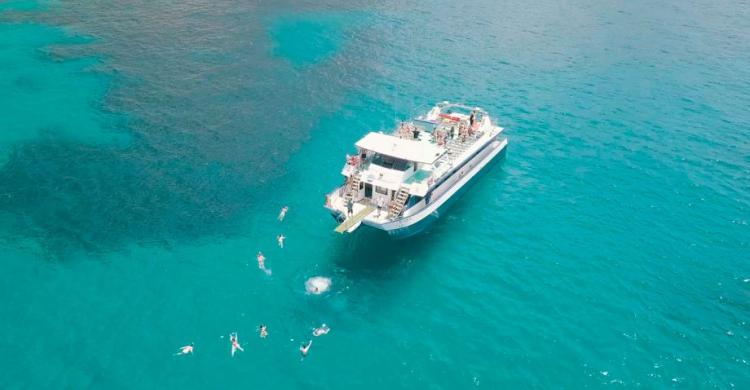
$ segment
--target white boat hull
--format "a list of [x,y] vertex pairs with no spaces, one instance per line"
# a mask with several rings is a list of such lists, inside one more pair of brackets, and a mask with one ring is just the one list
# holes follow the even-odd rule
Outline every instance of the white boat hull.
[[422,232],[430,226],[452,203],[458,199],[463,191],[467,188],[468,184],[487,168],[490,163],[502,157],[507,146],[507,139],[491,141],[488,146],[484,148],[452,175],[447,180],[432,191],[432,200],[428,196],[423,202],[430,199],[426,206],[412,215],[408,215],[387,223],[379,224],[366,220],[362,224],[386,231],[393,238],[406,238]]

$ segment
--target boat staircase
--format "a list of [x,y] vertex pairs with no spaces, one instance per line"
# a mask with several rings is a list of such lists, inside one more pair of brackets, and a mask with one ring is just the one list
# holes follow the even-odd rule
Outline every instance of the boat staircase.
[[438,160],[439,162],[444,163],[451,163],[459,156],[463,153],[470,147],[474,144],[475,140],[474,138],[469,138],[463,142],[458,139],[453,139],[448,141],[445,146],[447,153],[443,154]]
[[353,174],[349,183],[345,196],[345,200],[348,201],[352,200],[357,193],[358,193],[360,184],[360,178],[358,174]]
[[344,232],[348,232],[354,228],[358,227],[362,220],[368,215],[374,211],[375,207],[371,205],[366,205],[363,209],[358,212],[344,221],[337,227],[336,226],[335,232],[343,234]]
[[453,140],[449,142],[448,141],[447,145],[448,154],[452,156],[458,156],[471,146],[473,142],[464,141],[463,143],[459,140]]
[[409,196],[409,189],[406,187],[400,187],[396,195],[394,200],[389,204],[388,218],[394,218],[401,214]]

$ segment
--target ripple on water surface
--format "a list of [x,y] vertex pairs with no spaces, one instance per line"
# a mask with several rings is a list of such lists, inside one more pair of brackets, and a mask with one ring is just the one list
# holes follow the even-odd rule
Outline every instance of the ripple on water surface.
[[[40,111],[20,111],[31,126],[0,122],[29,133],[0,136],[11,150],[0,172],[0,218],[2,252],[0,334],[5,335],[1,387],[17,387],[414,388],[579,388],[618,384],[635,387],[748,387],[748,261],[748,93],[748,7],[738,3],[632,2],[618,4],[498,2],[489,0],[473,2],[256,2],[221,0],[181,2],[61,2],[53,10],[12,18],[67,26],[65,31],[25,23],[28,34],[0,36],[1,50],[45,70],[28,74],[9,63],[15,97]],[[339,182],[343,156],[366,130],[382,130],[444,98],[485,106],[506,127],[510,142],[506,161],[490,169],[426,234],[401,242],[365,229],[353,236],[332,235],[334,223],[321,207],[324,193]],[[81,86],[62,107],[80,117],[88,142],[59,124],[58,138],[35,131],[56,114],[55,105],[29,97],[46,90],[70,89]],[[299,342],[324,321],[335,331],[315,341],[307,360],[299,362]],[[312,274],[331,277],[331,289],[320,297],[305,293],[304,283]],[[236,329],[247,349],[231,359],[225,336]],[[125,146],[105,141],[97,126],[132,138]],[[196,355],[174,360],[174,349],[195,341]],[[273,276],[258,270],[253,256],[262,249]],[[254,332],[261,322],[269,326],[269,337],[261,340]],[[283,224],[274,219],[282,204],[291,208]],[[4,37],[40,46],[29,52]],[[126,122],[109,123],[109,113],[126,115]],[[282,250],[273,239],[282,232],[288,238]]]

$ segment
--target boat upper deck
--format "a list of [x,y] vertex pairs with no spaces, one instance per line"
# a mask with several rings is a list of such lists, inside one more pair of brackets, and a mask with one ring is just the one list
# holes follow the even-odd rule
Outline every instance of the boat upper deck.
[[486,144],[489,139],[501,129],[492,125],[490,118],[485,112],[479,109],[455,105],[442,106],[438,105],[426,115],[409,122],[404,122],[391,134],[371,132],[356,143],[360,155],[348,158],[342,174],[348,177],[357,175],[367,182],[380,187],[395,190],[406,187],[410,194],[424,196],[432,185]]

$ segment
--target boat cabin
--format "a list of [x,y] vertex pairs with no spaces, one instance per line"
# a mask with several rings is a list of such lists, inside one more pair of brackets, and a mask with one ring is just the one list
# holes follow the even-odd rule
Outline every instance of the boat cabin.
[[[351,180],[359,180],[358,187],[353,188],[354,192],[351,196],[354,201],[363,201],[378,205],[388,204],[397,197],[399,191],[423,196],[427,189],[426,182],[432,175],[433,164],[445,152],[444,148],[433,143],[428,138],[420,139],[418,133],[411,139],[383,133],[371,132],[355,144],[359,155],[347,158],[347,164],[342,172],[347,178],[347,183],[351,186]],[[424,181],[425,186],[419,185]]]

